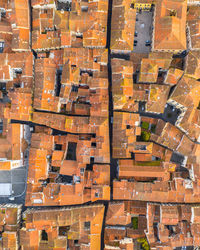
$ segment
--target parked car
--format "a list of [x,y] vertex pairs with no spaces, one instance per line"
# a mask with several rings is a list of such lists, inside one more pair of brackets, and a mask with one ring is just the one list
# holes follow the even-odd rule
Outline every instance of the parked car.
[[134,46],[137,46],[137,40],[134,40]]
[[146,40],[145,45],[147,46],[151,46],[151,41],[150,40]]
[[138,36],[138,32],[136,30],[134,36],[137,37]]

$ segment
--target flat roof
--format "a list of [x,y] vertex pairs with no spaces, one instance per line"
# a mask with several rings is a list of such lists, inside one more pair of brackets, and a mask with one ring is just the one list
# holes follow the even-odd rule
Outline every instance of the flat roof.
[[10,183],[0,183],[0,196],[8,196],[12,194],[12,184]]

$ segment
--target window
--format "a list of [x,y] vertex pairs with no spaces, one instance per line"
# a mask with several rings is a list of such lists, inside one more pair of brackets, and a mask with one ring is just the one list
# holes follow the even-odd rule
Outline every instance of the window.
[[0,42],[0,53],[3,53],[4,47],[4,42]]
[[42,230],[41,236],[41,240],[44,241],[48,241],[48,235],[45,230]]
[[55,145],[54,149],[58,151],[61,151],[62,149],[62,144],[55,144]]
[[126,129],[130,129],[131,128],[130,125],[126,125]]
[[92,147],[96,147],[96,142],[92,142],[91,145]]
[[77,143],[72,142],[68,142],[68,149],[66,157],[66,160],[72,160],[76,161],[76,153]]
[[86,222],[84,222],[84,229],[86,230],[90,230],[90,221]]

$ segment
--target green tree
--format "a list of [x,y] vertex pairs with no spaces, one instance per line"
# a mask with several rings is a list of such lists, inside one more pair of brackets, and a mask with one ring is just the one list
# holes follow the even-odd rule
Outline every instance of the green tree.
[[141,128],[142,127],[144,129],[148,130],[149,128],[149,123],[147,122],[142,122]]
[[150,140],[150,136],[151,136],[150,132],[144,131],[142,131],[141,136],[142,141],[145,141],[146,142]]
[[141,243],[142,249],[145,250],[150,250],[150,248],[146,238],[140,238],[136,240],[140,243]]

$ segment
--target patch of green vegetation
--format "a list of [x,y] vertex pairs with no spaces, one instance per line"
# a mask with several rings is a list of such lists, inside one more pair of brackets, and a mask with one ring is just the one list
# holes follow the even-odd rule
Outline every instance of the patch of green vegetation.
[[132,217],[132,223],[133,229],[138,229],[138,217]]
[[150,140],[151,133],[146,131],[142,131],[141,134],[141,140],[146,142]]
[[151,132],[154,133],[155,133],[156,127],[155,123],[154,125],[153,123],[151,126]]
[[141,246],[143,250],[150,250],[150,247],[148,243],[146,238],[140,238],[136,240],[140,243],[141,243]]
[[141,127],[146,130],[150,129],[149,128],[149,123],[147,122],[142,122]]
[[162,161],[147,161],[145,162],[137,162],[136,165],[139,166],[160,166],[160,162]]

